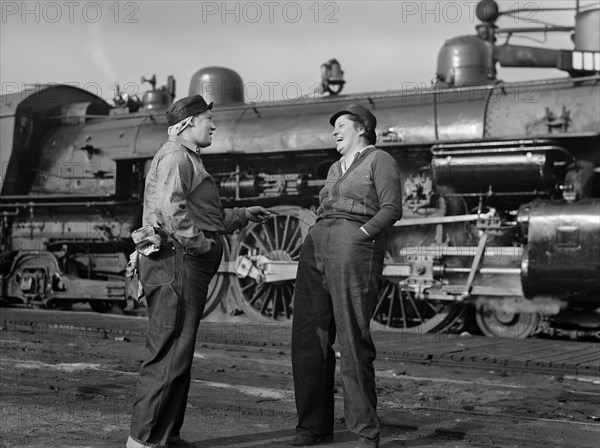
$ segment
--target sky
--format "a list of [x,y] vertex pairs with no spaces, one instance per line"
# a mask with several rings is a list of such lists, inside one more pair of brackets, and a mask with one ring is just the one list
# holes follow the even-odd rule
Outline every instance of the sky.
[[[340,62],[346,81],[343,93],[398,90],[408,83],[427,86],[434,77],[438,52],[445,40],[461,35],[473,35],[479,21],[475,15],[476,0],[438,1],[282,1],[276,0],[254,1],[80,1],[74,0],[39,2],[2,1],[0,33],[0,77],[3,94],[21,90],[26,84],[47,83],[67,83],[85,88],[106,99],[113,98],[115,83],[119,83],[125,92],[141,94],[150,87],[140,82],[141,78],[156,75],[158,86],[164,85],[168,75],[173,75],[177,83],[177,98],[187,96],[191,76],[202,67],[221,66],[236,70],[242,78],[248,99],[254,101],[295,98],[311,94],[319,81],[321,64],[333,58]],[[501,27],[537,26],[537,20],[568,26],[574,25],[574,11],[544,13],[538,10],[545,7],[574,7],[576,1],[550,0],[520,1],[499,1],[501,10],[518,8],[523,12],[518,16],[503,16],[497,24]],[[522,38],[513,37],[510,42],[515,44],[573,49],[572,41],[566,33],[538,34]],[[550,69],[519,69],[498,67],[498,77],[505,81],[559,77],[565,73]],[[581,5],[600,4],[600,0],[581,0]]]

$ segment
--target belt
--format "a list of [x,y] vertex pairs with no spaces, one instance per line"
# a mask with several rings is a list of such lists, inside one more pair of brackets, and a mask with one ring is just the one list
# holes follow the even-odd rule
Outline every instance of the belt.
[[219,237],[221,236],[221,232],[215,231],[202,230],[202,234],[203,233],[205,237],[214,239]]
[[349,216],[339,216],[333,215],[335,216],[328,215],[330,216],[319,216],[316,220],[316,222],[328,220],[343,220],[353,222],[357,222],[363,224],[364,224],[369,220],[365,221],[357,218],[358,219],[353,219]]
[[[161,228],[157,227],[156,226],[155,231],[155,232],[160,235],[163,242],[164,243],[168,241],[174,241],[178,243],[177,239],[176,239]],[[208,238],[215,239],[221,236],[222,234],[221,232],[215,231],[202,230],[203,235]]]

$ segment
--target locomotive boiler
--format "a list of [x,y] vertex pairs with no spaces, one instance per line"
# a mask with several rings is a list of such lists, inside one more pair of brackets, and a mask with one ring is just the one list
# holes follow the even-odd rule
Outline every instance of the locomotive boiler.
[[[573,50],[553,50],[496,43],[497,37],[531,30],[499,29],[494,23],[502,13],[492,0],[479,3],[477,35],[448,39],[439,53],[436,83],[426,88],[409,86],[397,91],[342,95],[343,75],[336,59],[323,65],[322,95],[291,101],[244,103],[242,78],[231,70],[218,67],[203,68],[192,77],[189,94],[200,93],[215,103],[213,114],[218,130],[202,161],[218,183],[225,206],[260,204],[280,213],[263,225],[251,224],[228,239],[224,259],[210,289],[206,315],[218,306],[262,321],[289,322],[292,317],[291,301],[300,246],[315,217],[319,193],[330,165],[337,159],[327,118],[345,104],[359,103],[372,109],[378,120],[378,147],[390,153],[402,168],[404,218],[389,232],[383,283],[373,322],[374,327],[405,331],[439,331],[459,328],[470,315],[485,335],[525,337],[543,330],[600,334],[600,8],[576,9]],[[116,305],[133,309],[137,286],[123,275],[129,254],[134,250],[130,232],[140,226],[144,179],[152,157],[166,139],[165,110],[176,96],[172,77],[165,88],[153,88],[140,99],[117,95],[114,106],[87,91],[68,85],[39,86],[2,97],[0,124],[2,141],[0,219],[0,291],[4,301],[56,308],[78,301],[88,301],[95,311],[106,311]],[[495,74],[497,65],[552,67],[566,71],[562,78],[513,83],[501,82]]]

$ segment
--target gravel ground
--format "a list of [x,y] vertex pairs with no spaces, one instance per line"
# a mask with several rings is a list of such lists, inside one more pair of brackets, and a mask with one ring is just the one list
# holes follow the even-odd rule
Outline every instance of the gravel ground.
[[[507,370],[484,370],[469,368],[440,368],[379,358],[376,363],[381,416],[383,427],[381,447],[600,447],[600,380],[596,378],[533,374]],[[0,334],[1,447],[123,447],[126,440],[137,371],[143,356],[143,338],[137,335],[121,336],[19,329],[3,328]],[[201,447],[283,447],[294,434],[295,416],[289,349],[227,347],[222,345],[198,344],[183,435]],[[336,442],[329,446],[352,447],[356,438],[344,429],[342,391],[338,381],[336,396]]]

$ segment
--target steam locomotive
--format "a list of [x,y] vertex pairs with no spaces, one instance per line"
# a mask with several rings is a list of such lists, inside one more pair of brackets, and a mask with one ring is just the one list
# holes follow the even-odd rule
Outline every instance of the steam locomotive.
[[[600,8],[576,9],[573,50],[552,50],[495,43],[498,36],[533,30],[502,29],[494,25],[501,13],[493,0],[484,0],[477,6],[477,34],[447,40],[438,56],[437,80],[430,88],[340,95],[345,81],[339,63],[333,59],[322,66],[322,96],[294,101],[244,103],[242,78],[230,69],[211,67],[200,70],[192,78],[189,94],[199,93],[215,103],[213,114],[219,130],[202,160],[219,185],[225,206],[260,204],[280,213],[263,225],[251,224],[228,239],[224,259],[210,289],[206,315],[220,305],[262,321],[288,322],[292,317],[291,301],[299,251],[307,231],[314,222],[318,196],[330,165],[337,159],[327,118],[347,103],[360,103],[372,109],[378,120],[378,146],[391,154],[401,167],[404,181],[403,218],[389,231],[383,284],[373,321],[374,327],[416,332],[449,330],[463,325],[468,314],[485,335],[523,337],[556,327],[575,335],[600,332]],[[154,78],[142,99],[116,94],[114,106],[87,91],[68,85],[39,86],[2,97],[0,120],[2,153],[0,187],[0,293],[4,301],[47,307],[60,307],[84,300],[101,313],[116,305],[129,309],[136,307],[137,284],[123,275],[132,249],[131,232],[140,226],[144,181],[151,159],[166,139],[165,111],[175,96],[175,82],[170,76],[167,85],[158,89]],[[564,78],[516,83],[500,82],[495,75],[496,65],[554,67],[568,72]]]

